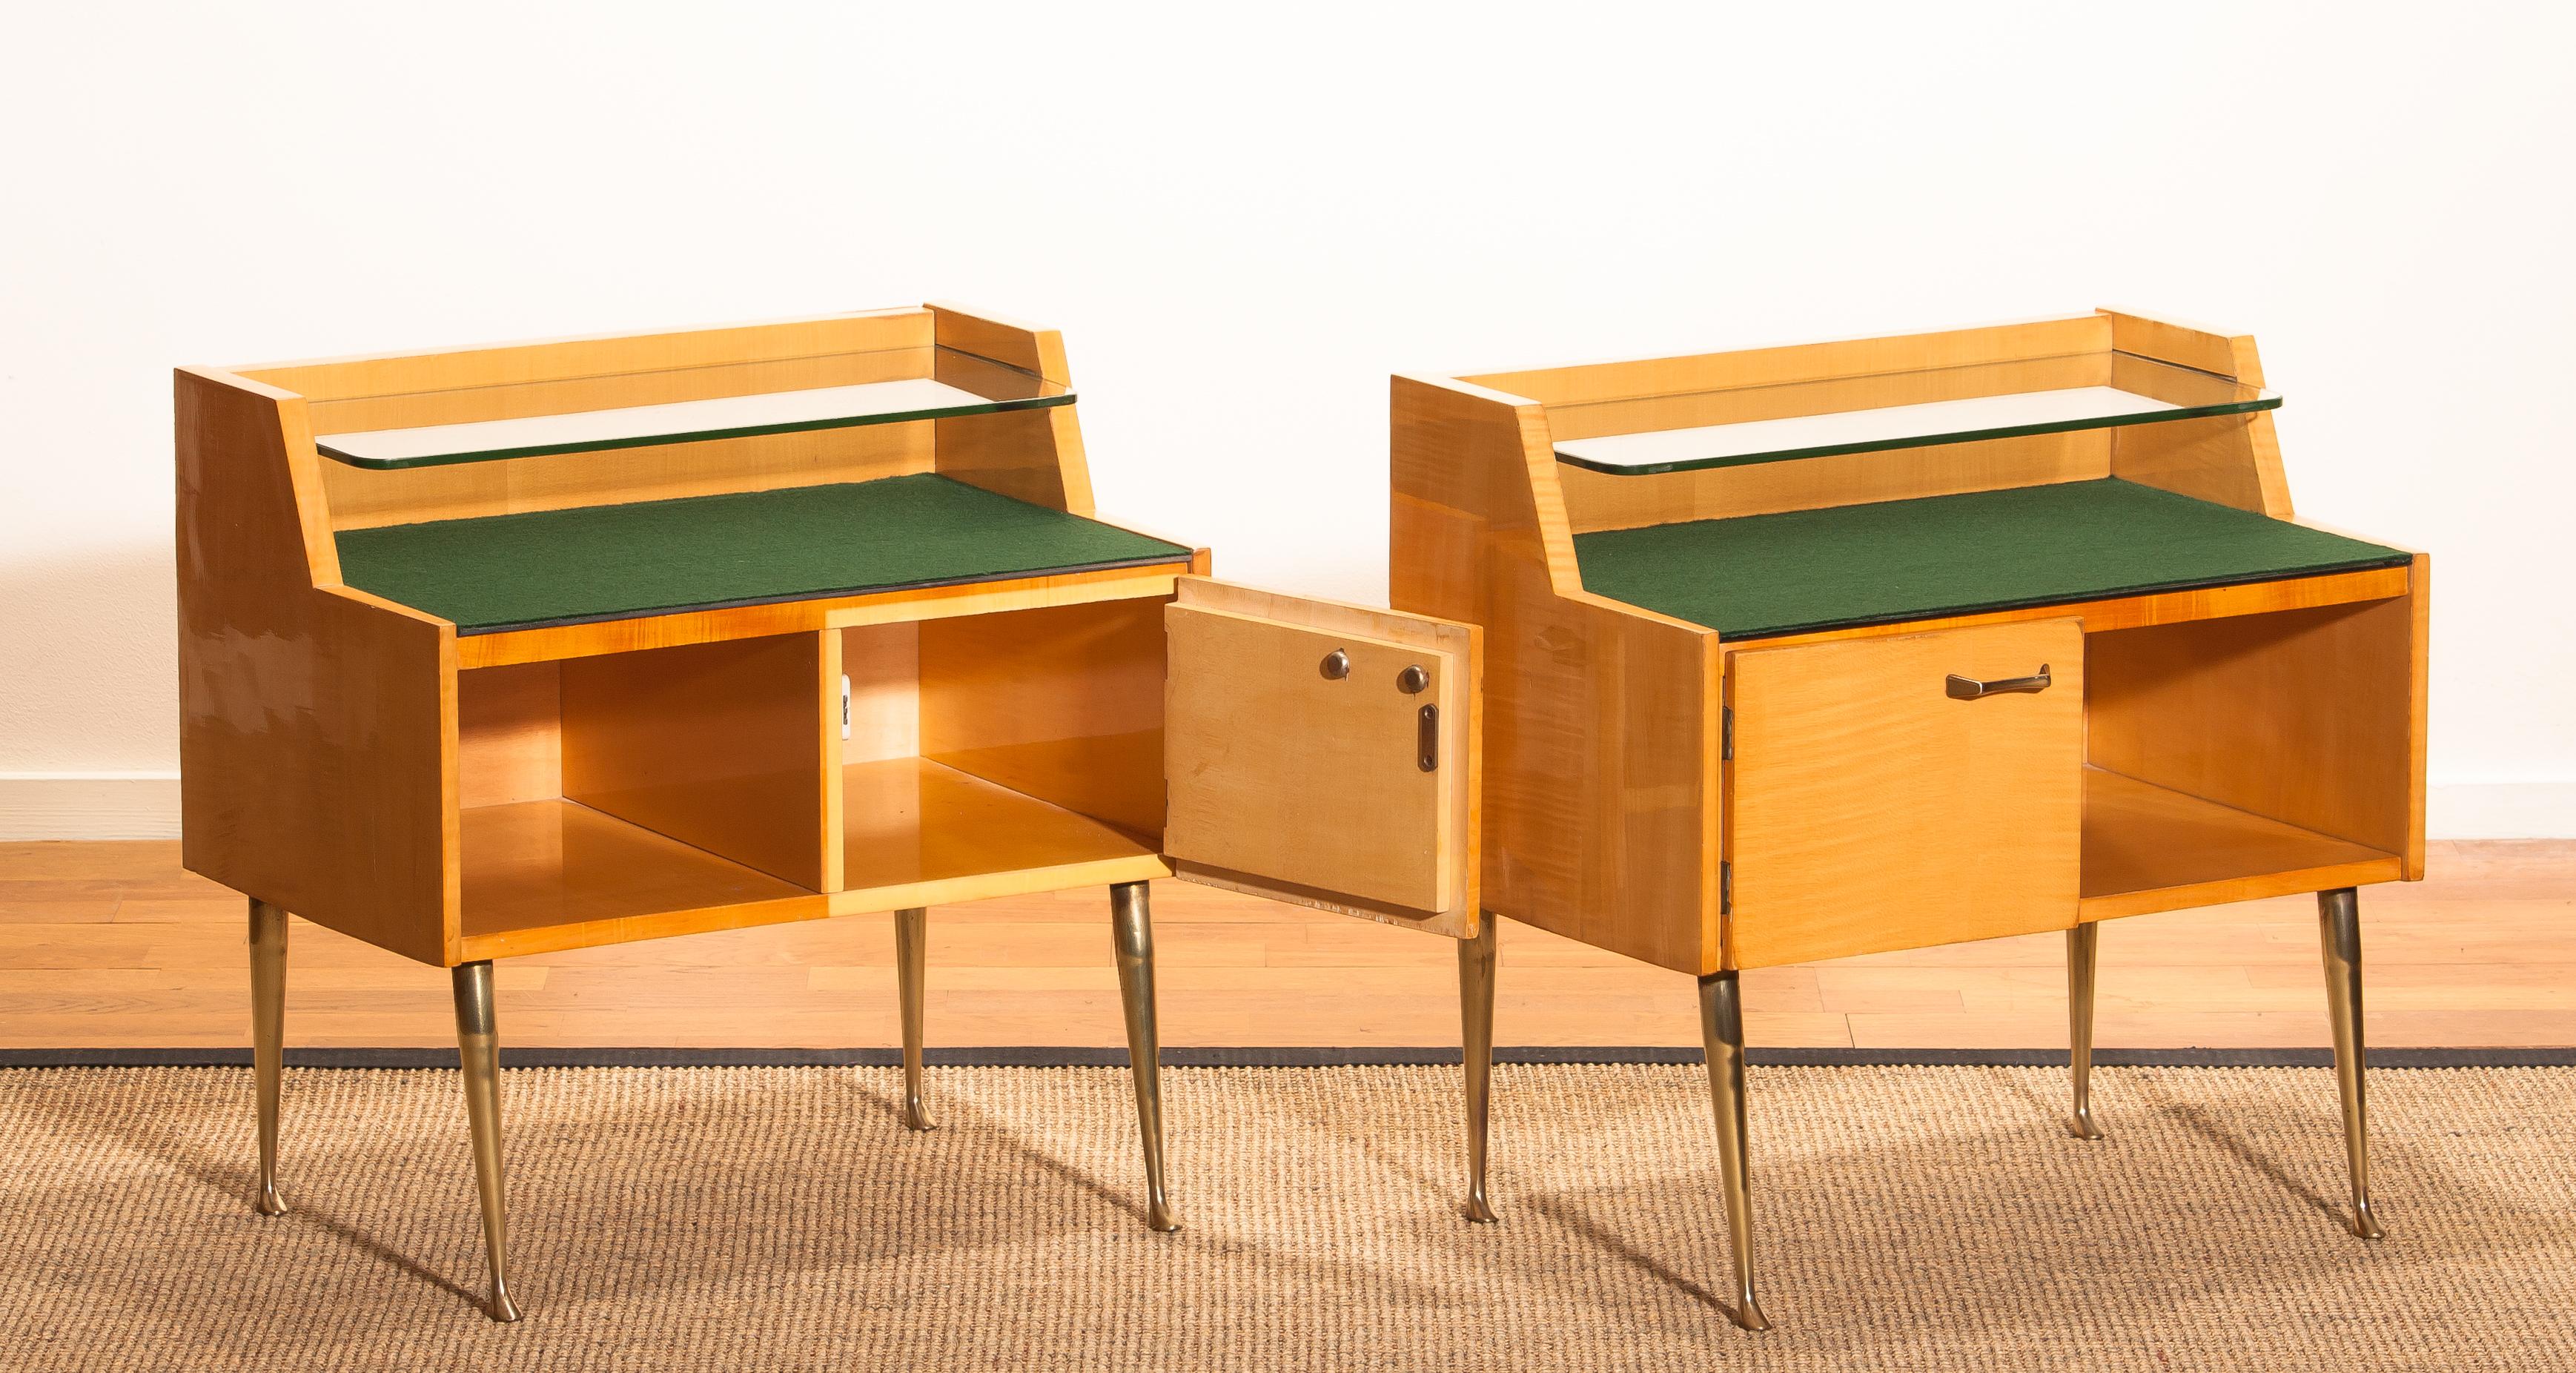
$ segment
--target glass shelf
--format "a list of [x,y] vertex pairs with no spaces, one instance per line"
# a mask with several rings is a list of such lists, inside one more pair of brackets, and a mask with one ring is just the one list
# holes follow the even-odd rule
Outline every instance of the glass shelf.
[[1549,409],[1551,425],[1560,436],[1555,453],[1561,462],[1612,475],[1643,475],[2248,413],[2278,408],[2281,397],[2221,376],[2113,353],[1600,402]]
[[949,348],[930,349],[932,375],[833,387],[780,391],[619,408],[430,426],[317,435],[320,454],[357,467],[393,469],[638,447],[1042,408],[1073,403],[1072,389],[1017,369]]

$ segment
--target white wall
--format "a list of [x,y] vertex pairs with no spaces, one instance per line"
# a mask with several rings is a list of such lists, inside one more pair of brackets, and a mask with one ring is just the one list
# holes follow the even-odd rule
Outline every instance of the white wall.
[[506,6],[295,7],[241,3],[115,17],[107,7],[21,6],[0,46],[0,744],[0,831],[168,833],[175,763],[168,369],[955,300],[1061,327],[1071,349],[1101,509],[1214,544],[1221,574],[1346,598],[1384,595],[1386,373],[1466,370],[1911,330],[2119,305],[2256,332],[2285,405],[2278,426],[2301,513],[2437,554],[2433,745],[2437,833],[2576,833],[2576,643],[2570,640],[2571,374],[2576,372],[2569,21],[2559,9],[1916,6],[1828,15],[1788,4],[1614,16],[1598,4],[1419,16],[1303,5],[1121,17],[1089,7],[909,6],[900,15],[637,3],[577,12]]

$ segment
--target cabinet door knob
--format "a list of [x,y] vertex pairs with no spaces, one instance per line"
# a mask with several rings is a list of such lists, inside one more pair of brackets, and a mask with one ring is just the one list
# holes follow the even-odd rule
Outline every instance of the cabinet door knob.
[[1971,700],[1992,695],[2010,693],[2039,693],[2053,684],[2049,664],[2042,664],[2034,676],[1980,681],[1955,674],[1948,675],[1945,684],[1946,695],[1952,699]]
[[1345,651],[1337,649],[1324,656],[1319,665],[1319,673],[1327,680],[1339,681],[1347,678],[1350,671],[1349,657]]

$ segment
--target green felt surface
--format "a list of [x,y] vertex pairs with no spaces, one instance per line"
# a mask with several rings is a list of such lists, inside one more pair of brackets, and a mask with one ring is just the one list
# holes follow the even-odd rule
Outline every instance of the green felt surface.
[[1075,570],[1188,559],[1188,549],[928,473],[881,480],[352,530],[336,536],[345,583],[454,622],[466,634]]
[[1582,534],[1574,540],[1586,590],[1718,630],[1727,638],[1748,638],[2403,564],[2410,554],[2117,479],[2098,480]]

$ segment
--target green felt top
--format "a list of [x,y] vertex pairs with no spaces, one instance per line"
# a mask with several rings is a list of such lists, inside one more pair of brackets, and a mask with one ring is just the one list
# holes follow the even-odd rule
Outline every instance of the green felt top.
[[1752,638],[2403,564],[2408,553],[2118,479],[2087,481],[1590,533],[1574,539],[1586,590],[1717,630],[1726,638]]
[[351,530],[336,535],[346,584],[449,620],[471,634],[1058,572],[1187,560],[1188,549],[928,473],[879,480]]

